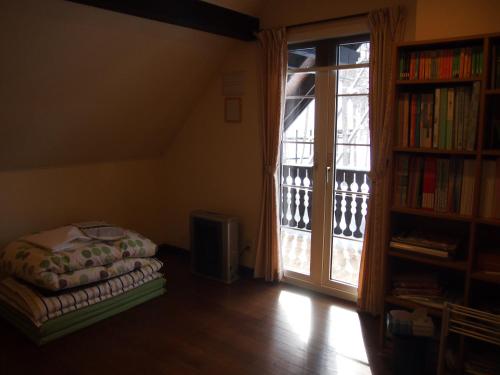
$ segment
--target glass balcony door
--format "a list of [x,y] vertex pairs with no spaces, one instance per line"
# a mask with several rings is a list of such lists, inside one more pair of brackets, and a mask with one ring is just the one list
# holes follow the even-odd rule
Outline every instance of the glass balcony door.
[[343,43],[335,41],[332,55],[335,62],[325,67],[317,67],[320,56],[325,61],[325,53],[315,48],[289,48],[289,72],[287,81],[284,125],[281,148],[280,204],[281,240],[281,250],[286,280],[348,299],[355,300],[370,184],[368,177],[369,165],[368,100],[368,63],[369,45],[366,41]]

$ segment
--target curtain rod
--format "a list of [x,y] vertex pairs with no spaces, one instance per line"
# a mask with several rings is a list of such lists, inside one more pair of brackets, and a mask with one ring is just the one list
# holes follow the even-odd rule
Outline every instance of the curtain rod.
[[286,29],[294,28],[311,25],[316,24],[343,20],[347,19],[364,17],[368,15],[369,13],[367,12],[363,12],[365,13],[361,13],[350,15],[320,20],[308,22],[286,26]]

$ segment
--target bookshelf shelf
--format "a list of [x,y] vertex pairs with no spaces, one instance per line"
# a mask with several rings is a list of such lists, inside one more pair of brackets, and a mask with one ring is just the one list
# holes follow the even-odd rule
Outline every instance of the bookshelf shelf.
[[485,90],[485,94],[488,95],[500,95],[500,89],[487,89],[489,90]]
[[442,85],[460,83],[464,84],[465,83],[470,83],[482,81],[482,77],[478,77],[474,78],[470,78],[466,79],[467,78],[445,79],[435,79],[413,80],[397,80],[395,84],[399,86],[410,85],[430,85],[435,84]]
[[491,283],[500,284],[500,273],[496,273],[485,271],[474,271],[476,272],[472,272],[471,277],[473,279],[487,282]]
[[500,150],[496,149],[486,149],[488,150],[483,150],[482,154],[486,156],[493,156],[500,157]]
[[476,221],[477,223],[482,224],[493,226],[500,226],[500,219],[490,218],[477,218]]
[[398,153],[411,153],[428,154],[447,155],[470,156],[475,156],[477,152],[473,151],[451,150],[446,150],[430,148],[420,148],[400,147],[395,147],[393,150]]
[[405,299],[390,295],[386,295],[385,302],[389,304],[409,309],[426,308],[429,314],[435,317],[441,317],[442,313],[442,309],[430,306],[413,301]]
[[395,206],[391,208],[392,213],[393,212],[421,216],[449,220],[467,222],[472,222],[473,218],[474,217],[466,215],[462,215],[455,213],[445,213],[428,210],[424,209],[403,207],[397,207]]
[[446,258],[441,258],[422,255],[408,253],[398,250],[390,249],[388,253],[389,256],[399,258],[410,260],[419,263],[437,266],[456,270],[465,272],[467,268],[467,262],[465,261]]

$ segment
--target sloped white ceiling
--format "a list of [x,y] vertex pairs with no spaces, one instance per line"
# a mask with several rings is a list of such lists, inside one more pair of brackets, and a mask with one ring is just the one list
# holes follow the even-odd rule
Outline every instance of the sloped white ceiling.
[[210,78],[231,47],[238,41],[207,33],[68,2],[55,0],[17,0],[0,2],[0,170],[6,170],[159,156],[164,152]]

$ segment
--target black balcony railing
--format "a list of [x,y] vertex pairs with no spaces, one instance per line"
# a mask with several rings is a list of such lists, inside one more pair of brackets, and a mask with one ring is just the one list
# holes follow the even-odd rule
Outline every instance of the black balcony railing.
[[[367,171],[358,171],[337,169],[335,175],[334,196],[333,235],[341,237],[362,240],[364,236],[368,202],[371,185]],[[314,178],[313,173],[313,167],[290,165],[283,165],[281,181],[281,225],[289,228],[310,231],[312,223],[312,210]]]

